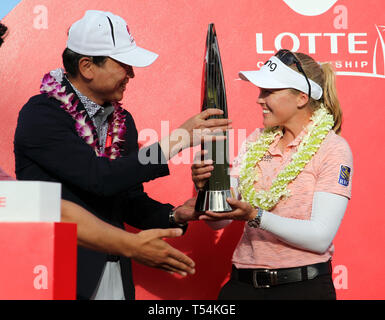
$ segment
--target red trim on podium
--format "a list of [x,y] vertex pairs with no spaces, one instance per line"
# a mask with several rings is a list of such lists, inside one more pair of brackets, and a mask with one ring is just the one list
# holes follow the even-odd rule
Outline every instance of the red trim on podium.
[[14,223],[2,222],[0,226],[0,252],[1,256],[0,271],[0,299],[38,300],[67,300],[76,299],[76,277],[77,257],[76,224],[66,223],[33,222],[23,223]]

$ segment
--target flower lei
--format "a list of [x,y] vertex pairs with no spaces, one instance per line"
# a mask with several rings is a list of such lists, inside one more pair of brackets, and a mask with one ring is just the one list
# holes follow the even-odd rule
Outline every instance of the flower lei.
[[322,106],[320,109],[316,110],[311,118],[312,122],[307,127],[307,133],[303,138],[296,153],[292,157],[291,161],[277,176],[273,181],[269,191],[262,190],[256,191],[254,187],[254,183],[258,178],[255,170],[255,166],[262,158],[277,135],[282,135],[281,129],[277,128],[270,128],[263,131],[257,141],[253,142],[247,144],[248,149],[243,158],[243,162],[240,169],[240,181],[239,190],[242,196],[243,200],[249,203],[254,207],[259,207],[265,210],[270,210],[279,202],[281,198],[290,196],[290,190],[287,188],[288,184],[294,180],[318,150],[322,142],[332,128],[334,124],[333,116]]
[[92,121],[87,121],[85,110],[78,111],[77,108],[79,100],[73,101],[74,97],[74,93],[66,94],[66,87],[61,85],[49,72],[43,78],[40,88],[40,92],[48,94],[48,96],[56,99],[62,103],[60,107],[68,113],[75,121],[75,128],[81,138],[89,145],[93,148],[97,156],[106,157],[112,160],[119,157],[126,130],[124,110],[120,107],[121,103],[113,102],[114,110],[111,122],[108,129],[107,135],[111,136],[111,145],[105,148],[104,152],[102,152],[102,148],[98,143],[98,139],[96,133],[96,129]]

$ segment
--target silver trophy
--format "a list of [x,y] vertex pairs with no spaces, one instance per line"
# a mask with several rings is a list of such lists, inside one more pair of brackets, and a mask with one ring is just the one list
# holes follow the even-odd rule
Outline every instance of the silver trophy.
[[[209,211],[220,212],[225,212],[232,211],[231,206],[227,203],[226,199],[232,196],[230,189],[230,182],[228,156],[228,132],[220,132],[219,135],[226,135],[226,140],[206,142],[202,144],[202,148],[208,151],[207,158],[213,159],[214,165],[214,169],[211,173],[211,175],[203,189],[199,190],[196,203],[195,210],[199,212]],[[223,115],[219,116],[214,116],[211,118],[228,118],[226,95],[222,66],[217,38],[215,30],[214,24],[210,24],[208,30],[206,41],[206,47],[203,71],[202,84],[202,111],[208,108],[217,108],[223,110]]]

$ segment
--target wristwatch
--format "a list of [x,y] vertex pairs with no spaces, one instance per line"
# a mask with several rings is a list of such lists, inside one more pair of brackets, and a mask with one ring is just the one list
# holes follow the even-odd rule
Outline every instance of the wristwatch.
[[169,216],[169,220],[170,224],[181,228],[185,228],[186,227],[188,223],[187,222],[182,224],[176,222],[175,219],[175,214],[176,210],[180,207],[179,206],[171,210],[170,211]]
[[264,209],[258,208],[258,212],[255,218],[249,221],[248,222],[248,226],[254,228],[259,228],[261,223],[262,213],[263,215],[263,210]]

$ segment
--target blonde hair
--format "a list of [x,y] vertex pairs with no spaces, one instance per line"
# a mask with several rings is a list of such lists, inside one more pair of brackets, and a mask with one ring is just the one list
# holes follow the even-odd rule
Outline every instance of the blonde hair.
[[[322,63],[321,65],[309,56],[303,53],[298,52],[293,54],[298,58],[307,77],[311,79],[322,87],[323,91],[323,96],[318,101],[311,98],[309,104],[312,110],[314,111],[321,107],[322,103],[334,117],[334,125],[333,129],[338,135],[341,131],[342,121],[342,112],[337,94],[336,85],[336,78],[333,66],[329,63]],[[298,71],[294,63],[290,67]]]

